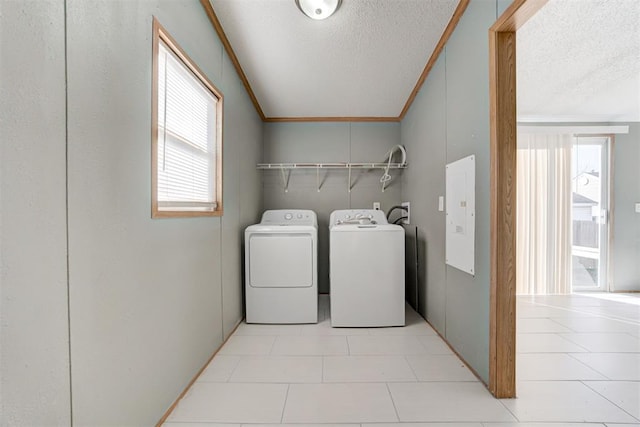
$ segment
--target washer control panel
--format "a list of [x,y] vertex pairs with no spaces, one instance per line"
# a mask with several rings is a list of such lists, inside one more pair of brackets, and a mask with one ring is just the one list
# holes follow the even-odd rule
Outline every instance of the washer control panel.
[[294,209],[290,210],[268,210],[263,213],[261,224],[274,225],[306,225],[317,226],[317,215],[311,210],[297,210]]
[[381,210],[365,209],[355,209],[351,210],[337,210],[332,213],[330,219],[330,225],[355,224],[365,225],[369,224],[373,225],[378,224],[388,224],[388,223],[384,214]]

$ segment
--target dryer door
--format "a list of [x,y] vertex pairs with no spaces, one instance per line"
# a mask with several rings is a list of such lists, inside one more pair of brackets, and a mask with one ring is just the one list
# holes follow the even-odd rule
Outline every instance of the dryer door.
[[313,242],[311,234],[262,233],[251,235],[249,242],[249,282],[251,287],[266,288],[274,288],[311,287],[313,283]]

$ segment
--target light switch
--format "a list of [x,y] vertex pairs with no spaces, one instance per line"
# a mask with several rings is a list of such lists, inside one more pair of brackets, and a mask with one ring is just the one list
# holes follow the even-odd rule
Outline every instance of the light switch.
[[438,199],[438,211],[443,212],[444,210],[444,198],[443,196],[439,196]]
[[640,213],[640,203],[636,203],[635,206],[635,211],[636,213]]

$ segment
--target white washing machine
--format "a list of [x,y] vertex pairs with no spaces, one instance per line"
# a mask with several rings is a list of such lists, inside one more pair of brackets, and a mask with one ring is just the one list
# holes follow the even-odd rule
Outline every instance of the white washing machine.
[[330,215],[330,295],[331,323],[332,327],[370,327],[405,326],[405,230],[399,225],[389,224],[382,210],[362,210],[337,210]]
[[318,323],[317,252],[317,216],[312,210],[266,210],[263,215],[260,223],[245,228],[245,279],[246,323],[282,324],[293,323]]

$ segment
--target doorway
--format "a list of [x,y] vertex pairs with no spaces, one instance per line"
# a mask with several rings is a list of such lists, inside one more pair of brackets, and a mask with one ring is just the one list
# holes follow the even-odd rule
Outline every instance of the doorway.
[[[548,0],[514,0],[489,31],[490,122],[491,192],[491,252],[489,370],[489,388],[496,397],[516,398],[515,382],[516,290],[516,178],[517,172],[516,161],[517,141],[516,96],[516,32],[546,4]],[[603,275],[598,271],[598,282],[602,283]]]
[[491,239],[490,246],[490,311],[489,344],[489,389],[496,398],[516,398],[516,380],[515,376],[516,360],[515,338],[516,334],[516,276],[515,272],[516,256],[516,173],[517,130],[516,107],[516,31],[546,4],[547,0],[515,0],[489,30],[490,125],[490,177],[491,181],[490,212]]

